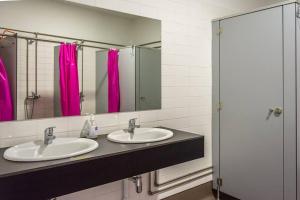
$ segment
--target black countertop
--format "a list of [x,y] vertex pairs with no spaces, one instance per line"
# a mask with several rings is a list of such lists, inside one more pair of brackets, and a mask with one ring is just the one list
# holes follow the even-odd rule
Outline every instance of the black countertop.
[[[99,145],[97,149],[89,153],[83,155],[70,158],[50,161],[32,162],[14,162],[5,160],[2,156],[0,157],[0,199],[23,199],[26,197],[32,199],[41,199],[54,197],[92,187],[114,181],[177,164],[199,158],[204,157],[204,136],[181,131],[170,129],[174,132],[174,136],[170,139],[154,143],[138,144],[125,144],[115,143],[107,140],[105,135],[97,138]],[[6,148],[0,149],[0,155],[2,155]],[[62,176],[64,179],[58,181]],[[78,180],[82,183],[78,185]],[[23,185],[29,182],[31,184]]]

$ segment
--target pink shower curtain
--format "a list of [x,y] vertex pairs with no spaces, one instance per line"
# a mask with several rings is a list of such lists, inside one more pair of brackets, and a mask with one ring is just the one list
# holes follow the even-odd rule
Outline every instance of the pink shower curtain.
[[6,71],[5,66],[1,58],[0,59],[0,121],[10,121],[14,119],[14,113],[13,106],[10,89],[9,82]]
[[112,49],[110,49],[108,53],[108,111],[109,113],[114,112],[119,112],[120,110],[120,95],[119,78],[118,59],[118,50]]
[[80,105],[79,82],[78,76],[77,57],[77,48],[76,44],[67,44],[63,43],[60,45],[59,56],[60,78],[60,94],[61,108],[62,116],[67,116],[80,115]]

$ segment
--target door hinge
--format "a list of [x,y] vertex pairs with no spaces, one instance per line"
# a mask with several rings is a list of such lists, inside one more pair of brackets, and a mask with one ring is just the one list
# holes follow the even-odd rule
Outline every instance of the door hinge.
[[221,102],[219,102],[218,107],[218,111],[221,111],[223,108],[223,103]]
[[220,187],[223,185],[223,181],[222,178],[217,178],[217,186]]
[[299,18],[300,18],[300,6],[299,5],[297,6],[296,17]]
[[223,32],[223,28],[220,27],[217,33],[217,35],[221,35]]

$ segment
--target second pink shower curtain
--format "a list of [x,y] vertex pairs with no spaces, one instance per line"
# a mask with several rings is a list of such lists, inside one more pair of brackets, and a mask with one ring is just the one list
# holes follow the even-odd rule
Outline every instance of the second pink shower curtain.
[[80,105],[79,82],[78,78],[77,55],[77,48],[76,44],[67,44],[63,43],[60,45],[59,56],[60,78],[60,94],[61,108],[62,116],[69,116],[80,115]]
[[118,50],[112,49],[110,49],[108,53],[108,112],[110,113],[115,112],[119,112],[120,110],[120,93],[119,78],[118,59]]

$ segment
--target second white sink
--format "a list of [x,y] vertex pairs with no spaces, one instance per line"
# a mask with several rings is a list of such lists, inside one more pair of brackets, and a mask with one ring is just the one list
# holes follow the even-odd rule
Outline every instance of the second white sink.
[[172,137],[173,137],[173,132],[169,130],[158,128],[136,128],[134,132],[133,138],[130,137],[130,133],[127,132],[123,130],[116,131],[109,134],[108,134],[107,138],[112,141],[114,142],[123,143],[143,143],[156,142],[168,139]]
[[94,150],[98,147],[98,143],[93,140],[82,138],[56,138],[52,143],[48,145],[44,145],[44,142],[40,140],[26,143],[14,146],[8,149],[4,153],[4,158],[8,160],[15,161],[21,161],[25,162],[40,161],[52,160],[66,158],[76,156],[90,152]]

